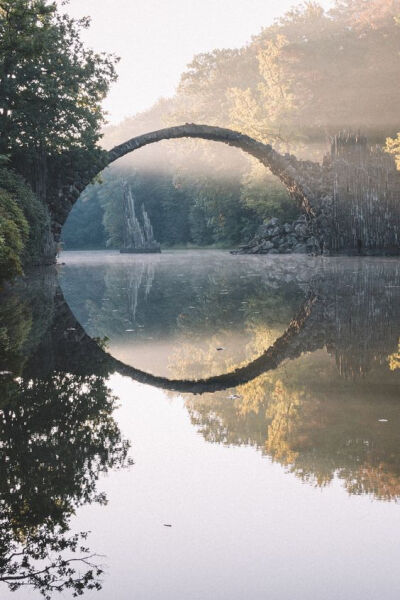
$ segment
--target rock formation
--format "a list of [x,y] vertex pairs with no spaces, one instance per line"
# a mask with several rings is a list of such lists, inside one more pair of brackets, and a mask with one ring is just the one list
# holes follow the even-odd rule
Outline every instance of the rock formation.
[[143,204],[142,207],[142,220],[143,224],[140,223],[136,215],[134,198],[130,186],[125,183],[124,190],[124,202],[123,207],[124,217],[123,246],[120,250],[121,253],[160,253],[161,249],[160,244],[155,241],[152,225]]

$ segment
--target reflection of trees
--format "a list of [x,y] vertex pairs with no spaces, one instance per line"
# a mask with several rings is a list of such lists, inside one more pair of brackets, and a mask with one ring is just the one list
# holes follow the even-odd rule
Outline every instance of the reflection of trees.
[[50,324],[53,315],[55,284],[55,271],[50,269],[37,272],[36,277],[18,281],[12,287],[1,294],[0,301],[0,369],[10,370],[15,374],[21,374],[27,358],[34,351]]
[[395,352],[388,357],[389,367],[392,371],[397,370],[395,369],[400,369],[400,339],[399,341],[398,348],[397,352]]
[[106,268],[102,274],[104,278],[101,288],[101,293],[87,302],[87,331],[95,331],[97,335],[110,337],[114,334],[123,335],[127,328],[136,328],[138,324],[143,322],[146,305],[151,291],[154,278],[155,266],[153,262],[136,260],[125,269],[121,267],[115,270]]
[[3,301],[0,305],[0,361],[2,366],[15,372],[19,372],[23,363],[23,358],[20,351],[27,339],[30,333],[32,325],[32,316],[29,305],[25,302],[19,302],[17,298],[13,297]]
[[336,367],[327,354],[306,355],[296,361],[257,378],[229,392],[220,392],[199,397],[187,396],[185,401],[192,421],[207,441],[233,445],[254,445],[263,453],[310,485],[325,486],[335,477],[341,479],[350,494],[370,494],[376,498],[389,500],[400,498],[400,444],[397,427],[400,411],[398,403],[398,377],[382,366],[367,380],[338,380]]
[[[311,282],[318,299],[310,316],[289,349],[287,357],[297,358],[228,391],[205,395],[200,398],[187,396],[186,403],[192,422],[208,441],[234,445],[251,444],[303,480],[313,485],[323,486],[339,476],[349,493],[366,493],[380,499],[400,498],[400,446],[395,425],[399,418],[397,365],[398,361],[397,343],[400,321],[400,305],[398,296],[400,273],[397,263],[368,263],[356,264],[349,262],[347,270],[334,265]],[[171,361],[174,376],[197,376],[196,363],[201,365],[200,375],[205,377],[215,372],[232,368],[232,363],[219,356],[213,343],[208,348],[186,342],[184,349]],[[248,361],[257,358],[276,336],[275,330],[262,319],[253,318],[250,310],[245,320],[249,341],[246,351]],[[274,297],[279,299],[279,286],[275,295],[271,292],[269,317],[274,324]],[[388,421],[380,421],[383,414]]]
[[[251,278],[244,279],[239,277],[236,263],[227,261],[226,257],[211,254],[201,261],[183,259],[178,255],[165,255],[147,260],[136,258],[128,263],[102,265],[88,274],[84,269],[69,267],[63,275],[62,284],[66,299],[74,313],[90,335],[107,336],[112,340],[123,339],[133,342],[141,337],[155,336],[159,338],[176,337],[184,342],[194,336],[201,337],[227,333],[233,328],[239,332],[244,331],[251,320],[258,324],[271,315],[275,330],[283,331],[300,307],[304,297],[304,291],[291,280],[287,282],[277,274],[266,278],[263,267],[255,262]],[[88,290],[83,292],[89,279],[99,292],[95,298]],[[89,298],[84,310],[82,306],[82,296]],[[127,328],[136,330],[126,335]]]
[[287,465],[293,463],[299,454],[293,448],[292,439],[298,425],[300,418],[299,410],[301,405],[298,393],[287,394],[287,391],[281,381],[277,381],[271,396],[271,400],[266,409],[266,418],[271,420],[267,430],[267,436],[265,444],[265,451],[275,460]]
[[102,377],[54,374],[44,380],[13,380],[10,376],[2,384],[3,405],[0,416],[0,442],[1,446],[0,467],[0,580],[7,582],[13,590],[22,585],[31,585],[46,595],[50,590],[71,588],[75,591],[99,587],[98,577],[101,573],[92,554],[85,546],[86,534],[68,535],[69,520],[79,506],[89,503],[106,501],[104,495],[96,492],[98,476],[109,469],[122,467],[128,463],[127,455],[129,444],[124,440],[112,415],[116,400],[111,395]]
[[[66,322],[62,323],[63,305],[59,306],[53,278],[49,277],[47,283],[41,279],[41,293],[34,287],[22,283],[4,296],[0,305],[0,537],[0,579],[12,590],[28,585],[48,597],[54,591],[69,589],[77,596],[89,589],[99,589],[102,570],[97,556],[86,547],[87,532],[71,533],[69,521],[79,506],[90,503],[106,503],[105,495],[96,491],[99,474],[129,465],[128,453],[129,443],[122,436],[112,414],[117,402],[104,382],[107,371],[100,362],[94,371],[90,366],[90,357],[80,363],[84,372],[76,374],[54,370],[54,366],[64,355],[61,347],[65,332],[71,324],[66,313]],[[56,349],[61,353],[58,360]]]
[[[400,323],[399,283],[400,271],[396,262],[355,264],[349,261],[347,270],[335,265],[311,283],[318,298],[313,311],[289,350],[288,357],[298,358],[229,391],[207,394],[200,398],[187,397],[186,402],[192,421],[208,441],[229,444],[251,444],[309,484],[321,486],[326,485],[335,477],[339,477],[350,493],[365,493],[381,499],[400,498],[400,448],[395,425],[399,418],[398,393],[398,372],[399,356],[396,350]],[[193,358],[202,360],[202,377],[215,370],[218,357],[211,349],[198,357],[199,347],[186,344],[185,353],[180,354],[176,370],[180,375],[193,372]],[[247,330],[250,336],[246,354],[249,359],[258,357],[274,334],[274,330],[254,320],[247,320]]]

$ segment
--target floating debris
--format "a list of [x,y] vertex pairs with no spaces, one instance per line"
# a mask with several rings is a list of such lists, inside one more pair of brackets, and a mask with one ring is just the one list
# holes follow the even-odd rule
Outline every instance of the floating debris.
[[236,399],[240,399],[241,397],[240,395],[236,394],[232,394],[228,396],[228,399],[232,400]]
[[14,374],[10,371],[0,371],[0,376],[5,376]]
[[170,528],[173,526],[170,524],[163,524],[164,527],[168,527]]
[[216,350],[218,351],[222,351],[226,349],[223,347],[217,347]]
[[377,421],[382,422],[388,422],[388,419],[380,419]]
[[133,332],[136,330],[134,329],[127,329],[124,331],[129,332]]

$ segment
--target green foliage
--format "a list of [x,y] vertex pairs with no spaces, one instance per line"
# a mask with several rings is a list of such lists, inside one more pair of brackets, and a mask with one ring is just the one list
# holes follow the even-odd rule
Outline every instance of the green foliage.
[[22,257],[26,240],[27,242],[29,229],[22,210],[13,196],[4,189],[0,189],[0,281],[11,278],[18,274],[22,274]]
[[[174,121],[192,121],[218,114],[218,125],[234,127],[259,139],[270,142],[285,150],[289,148],[295,152],[305,151],[303,144],[308,143],[307,154],[320,156],[328,136],[344,128],[361,128],[368,137],[382,143],[387,135],[392,135],[398,129],[398,109],[400,93],[396,80],[400,65],[400,43],[398,24],[399,11],[398,3],[388,0],[336,0],[333,9],[327,12],[316,2],[306,2],[293,9],[271,26],[263,29],[248,46],[234,52],[216,52],[196,57],[182,77],[175,103]],[[215,112],[218,105],[223,109],[219,112]]]
[[99,128],[104,119],[100,104],[108,90],[110,82],[115,79],[114,58],[85,49],[80,38],[81,31],[90,26],[87,18],[76,20],[58,12],[56,4],[47,0],[2,0],[0,8],[0,105],[2,112],[0,152],[24,151],[36,155],[41,150],[49,154],[56,154],[74,147],[89,149],[95,145],[100,137]]
[[22,272],[23,267],[38,262],[43,252],[43,246],[49,230],[50,221],[47,209],[38,199],[21,177],[8,169],[0,166],[0,280],[9,279]]
[[243,203],[250,209],[263,221],[274,216],[283,220],[291,220],[296,218],[299,214],[299,210],[289,196],[287,192],[277,179],[270,174],[263,166],[258,163],[254,162],[250,170],[243,178],[242,199]]
[[48,234],[50,226],[50,217],[46,206],[41,202],[22,178],[14,172],[4,168],[0,168],[0,187],[8,191],[12,196],[22,211],[29,228],[29,234],[23,249],[22,260],[25,266],[38,262],[43,253],[43,245]]
[[[89,19],[73,19],[59,11],[56,3],[49,0],[1,0],[0,8],[0,185],[9,195],[2,195],[1,222],[0,276],[8,278],[22,271],[22,265],[33,264],[47,254],[54,258],[54,246],[51,237],[48,211],[23,182],[1,166],[8,163],[28,181],[40,199],[45,200],[51,209],[55,223],[63,223],[69,208],[62,205],[60,200],[66,188],[82,180],[90,180],[91,174],[103,166],[104,151],[97,145],[104,116],[101,105],[111,82],[115,80],[115,57],[96,53],[82,45],[81,34],[89,25]],[[92,237],[96,244],[99,234],[93,232]],[[16,207],[23,212],[23,218]]]
[[98,185],[83,193],[77,202],[62,232],[62,240],[65,249],[77,249],[104,248],[106,245],[106,235],[103,223],[104,211],[99,201],[99,192],[100,188]]

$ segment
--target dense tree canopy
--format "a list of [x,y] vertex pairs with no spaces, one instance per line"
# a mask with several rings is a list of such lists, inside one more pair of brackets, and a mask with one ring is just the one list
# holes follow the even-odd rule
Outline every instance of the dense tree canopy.
[[[75,20],[58,10],[56,2],[48,0],[0,0],[0,158],[8,160],[7,167],[23,176],[31,186],[37,197],[27,189],[14,173],[2,169],[0,187],[0,279],[10,278],[22,271],[22,267],[40,260],[54,260],[55,246],[52,235],[57,229],[57,201],[61,190],[72,183],[82,174],[87,174],[93,165],[101,164],[103,152],[98,144],[104,119],[101,103],[115,77],[115,58],[86,49],[81,40],[81,32],[90,25],[87,18]],[[45,203],[53,217],[51,224]]]
[[107,56],[97,54],[85,48],[80,38],[80,31],[89,26],[89,19],[75,20],[57,11],[56,3],[46,0],[3,0],[0,4],[0,106],[2,119],[1,136],[1,153],[25,150],[35,152],[41,150],[47,153],[57,153],[72,147],[91,148],[100,138],[99,128],[104,121],[100,103],[107,93],[110,83],[115,77],[114,60]]
[[[214,124],[239,130],[265,142],[272,143],[278,150],[319,161],[326,152],[330,138],[341,129],[361,130],[373,142],[383,145],[388,136],[394,138],[400,127],[398,112],[400,93],[398,83],[400,67],[400,6],[395,0],[336,0],[332,9],[326,12],[317,2],[306,2],[296,7],[252,38],[249,44],[239,49],[221,49],[195,56],[182,76],[175,97],[159,102],[149,110],[105,131],[104,144],[108,148],[138,134],[165,126],[188,122]],[[178,243],[176,235],[167,231],[166,214],[171,221],[185,219],[179,242],[206,244],[224,241],[228,245],[247,239],[265,218],[275,214],[285,220],[295,217],[296,209],[281,184],[264,169],[237,151],[200,140],[181,140],[142,150],[137,155],[125,158],[111,169],[106,180],[133,175],[144,182],[137,200],[145,203],[161,242]],[[161,173],[166,177],[169,199],[164,205],[155,199],[153,180],[148,174]],[[116,237],[108,231],[113,201],[110,197],[101,201],[107,215],[105,222],[106,237],[113,245]],[[398,142],[393,142],[389,149],[399,155]],[[78,243],[69,235],[67,244],[72,247]],[[160,232],[165,223],[165,235]]]

